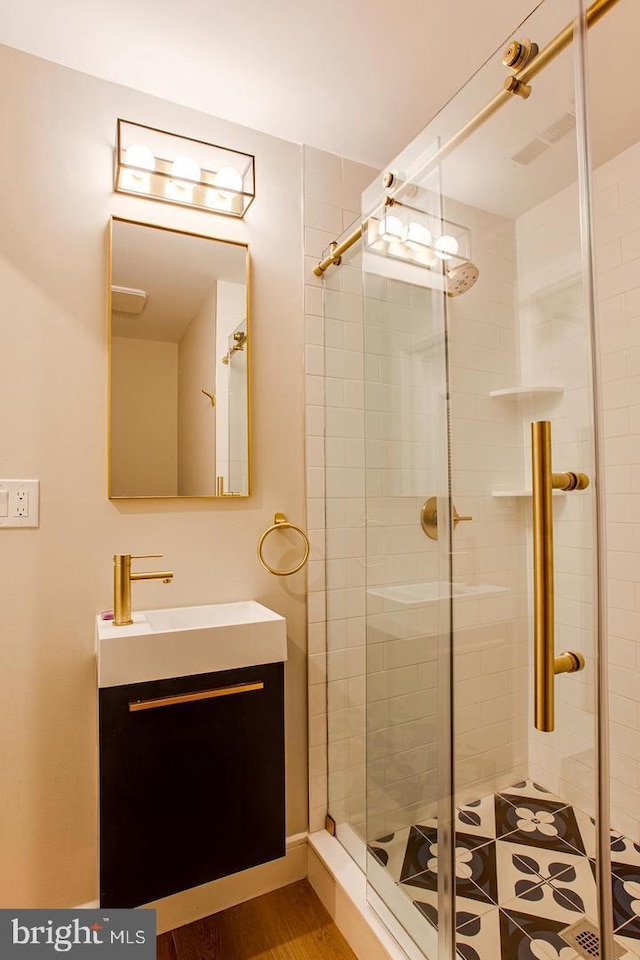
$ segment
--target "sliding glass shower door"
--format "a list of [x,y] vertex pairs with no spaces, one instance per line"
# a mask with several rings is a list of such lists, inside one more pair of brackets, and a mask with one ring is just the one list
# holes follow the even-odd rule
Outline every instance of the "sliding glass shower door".
[[547,0],[392,165],[384,192],[374,187],[365,194],[361,248],[365,463],[364,530],[366,689],[366,865],[370,902],[384,915],[390,911],[429,958],[477,960],[613,957],[606,742],[604,734],[605,667],[602,593],[598,411],[584,109],[582,28],[593,27],[611,4],[595,3],[583,25],[575,0]]
[[[433,170],[417,185],[369,217],[363,239],[366,567],[366,692],[367,736],[366,763],[368,860],[367,871],[372,899],[378,910],[390,909],[427,956],[438,956],[436,911],[452,911],[451,880],[444,865],[453,862],[451,807],[451,642],[452,638],[450,516],[448,340],[442,271],[432,272],[425,264],[426,240],[436,243],[457,231],[457,225],[444,223],[438,169]],[[428,886],[420,897],[407,896],[406,880],[428,869],[423,859],[425,837],[435,840],[427,861],[441,866],[431,871]]]

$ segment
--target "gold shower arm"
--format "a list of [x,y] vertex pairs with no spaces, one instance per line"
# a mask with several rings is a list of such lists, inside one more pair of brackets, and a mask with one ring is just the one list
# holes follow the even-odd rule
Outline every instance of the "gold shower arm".
[[551,424],[548,420],[531,423],[533,511],[534,625],[534,709],[536,730],[551,732],[555,729],[555,674],[581,671],[585,665],[583,654],[576,652],[566,652],[555,657],[554,628],[554,575],[552,489],[568,491],[587,488],[589,480],[585,474],[572,472],[552,473]]

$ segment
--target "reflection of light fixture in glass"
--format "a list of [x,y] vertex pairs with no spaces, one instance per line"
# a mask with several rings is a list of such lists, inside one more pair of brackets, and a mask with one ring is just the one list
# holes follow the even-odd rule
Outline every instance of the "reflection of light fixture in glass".
[[168,184],[168,193],[174,199],[190,202],[192,200],[194,185],[200,181],[201,171],[199,165],[190,156],[180,156],[173,161],[172,167],[171,171],[176,180],[170,180]]
[[446,261],[450,259],[458,253],[459,245],[455,237],[445,234],[438,239],[434,245],[436,254],[441,260]]
[[200,140],[170,133],[153,127],[118,119],[116,131],[115,156],[115,190],[149,198],[156,201],[177,202],[211,213],[242,218],[255,198],[254,156]]
[[124,164],[128,166],[142,169],[136,169],[126,170],[124,178],[125,184],[128,189],[138,191],[148,191],[150,179],[149,174],[142,171],[154,171],[156,163],[155,158],[150,148],[142,144],[136,143],[128,147],[125,153]]
[[419,252],[429,247],[432,241],[432,233],[427,227],[419,223],[411,221],[404,229],[403,234],[403,240],[406,246],[410,249]]
[[386,242],[401,241],[403,234],[403,226],[402,222],[398,217],[384,213],[379,223],[378,230],[379,237]]

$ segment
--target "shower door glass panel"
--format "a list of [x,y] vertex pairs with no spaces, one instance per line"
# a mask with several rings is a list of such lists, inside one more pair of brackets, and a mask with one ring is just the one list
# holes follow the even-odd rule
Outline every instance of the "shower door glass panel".
[[331,267],[323,276],[325,427],[324,448],[326,593],[328,784],[328,810],[338,839],[364,871],[365,863],[365,541],[363,300],[361,270],[361,249],[357,245],[345,254],[339,267]]
[[640,587],[640,541],[637,512],[640,469],[640,445],[638,441],[640,324],[640,114],[633,102],[638,83],[630,77],[635,64],[628,58],[616,55],[630,37],[640,36],[640,5],[621,0],[587,37],[588,112],[593,169],[593,223],[597,329],[600,339],[603,418],[607,473],[607,605],[609,645],[605,667],[608,672],[609,703],[610,769],[601,771],[610,778],[612,839],[611,844],[612,898],[614,937],[634,958],[640,955],[640,904],[634,892],[640,892]]
[[[366,754],[367,818],[369,896],[376,909],[388,908],[428,956],[437,955],[437,931],[413,905],[411,878],[427,868],[421,859],[426,838],[435,839],[450,810],[450,557],[448,547],[448,467],[446,331],[441,269],[424,269],[425,238],[443,233],[437,170],[423,187],[412,192],[411,207],[383,207],[370,215],[363,240],[365,436],[367,745]],[[425,910],[450,890],[444,874],[434,874]],[[446,837],[438,837],[440,860],[445,861]],[[437,527],[439,537],[426,534],[421,521],[433,531]]]
[[[448,144],[502,88],[510,71],[501,64],[503,46],[391,167],[400,172],[387,210],[401,222],[377,230],[387,237],[382,267],[373,272],[364,263],[367,564],[367,801],[368,877],[373,904],[379,895],[430,957],[453,958],[452,929],[459,954],[466,958],[575,958],[575,942],[563,937],[577,921],[606,922],[601,957],[612,958],[606,888],[599,897],[595,878],[600,865],[609,884],[608,845],[597,842],[600,813],[608,830],[608,797],[599,794],[596,742],[599,637],[596,628],[598,582],[594,575],[596,463],[591,342],[591,291],[584,278],[589,261],[582,224],[586,211],[579,51],[566,33],[566,43],[499,110],[431,162],[429,143]],[[440,291],[415,299],[413,275],[398,279],[398,262],[409,261],[416,272],[410,208],[424,209],[430,195],[439,197],[441,232],[454,239],[437,244],[435,231],[421,269],[440,281]],[[450,704],[453,717],[449,754],[454,790],[448,807],[446,757],[417,733],[391,730],[389,704],[414,695],[418,721],[427,732],[429,715],[446,725]],[[577,15],[575,0],[546,0],[517,32],[545,48]],[[439,325],[445,307],[440,343],[431,353],[402,345],[401,335]],[[422,533],[419,508],[434,493],[439,498],[437,544]],[[532,423],[536,434],[551,435],[547,474],[532,469]],[[455,916],[443,917],[443,889],[455,874]],[[547,670],[584,667],[541,684],[546,656]],[[396,642],[406,653],[406,663],[385,659]],[[447,852],[447,822],[455,822],[454,854]],[[424,389],[417,418],[412,389]],[[446,592],[450,598],[451,634],[446,632]],[[534,478],[537,485],[537,517],[548,521],[534,525]],[[437,952],[428,936],[440,927]],[[430,612],[426,585],[438,600]],[[446,687],[449,648],[451,652],[450,689]],[[534,554],[540,561],[534,590]],[[422,321],[410,317],[418,303]]]

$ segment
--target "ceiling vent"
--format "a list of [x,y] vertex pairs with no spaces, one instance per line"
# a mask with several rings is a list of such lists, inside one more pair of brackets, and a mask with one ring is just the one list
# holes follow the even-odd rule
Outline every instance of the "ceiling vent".
[[112,285],[111,290],[111,306],[113,311],[137,315],[141,314],[145,307],[147,298],[147,293],[142,290]]
[[552,124],[539,134],[541,140],[554,144],[576,129],[576,118],[573,113],[567,112]]
[[511,157],[514,162],[522,166],[526,166],[530,164],[551,147],[573,131],[576,126],[576,115],[568,111],[542,131],[532,140]]
[[549,149],[549,144],[545,143],[538,139],[534,139],[514,155],[510,158],[520,165],[524,166],[528,165]]

